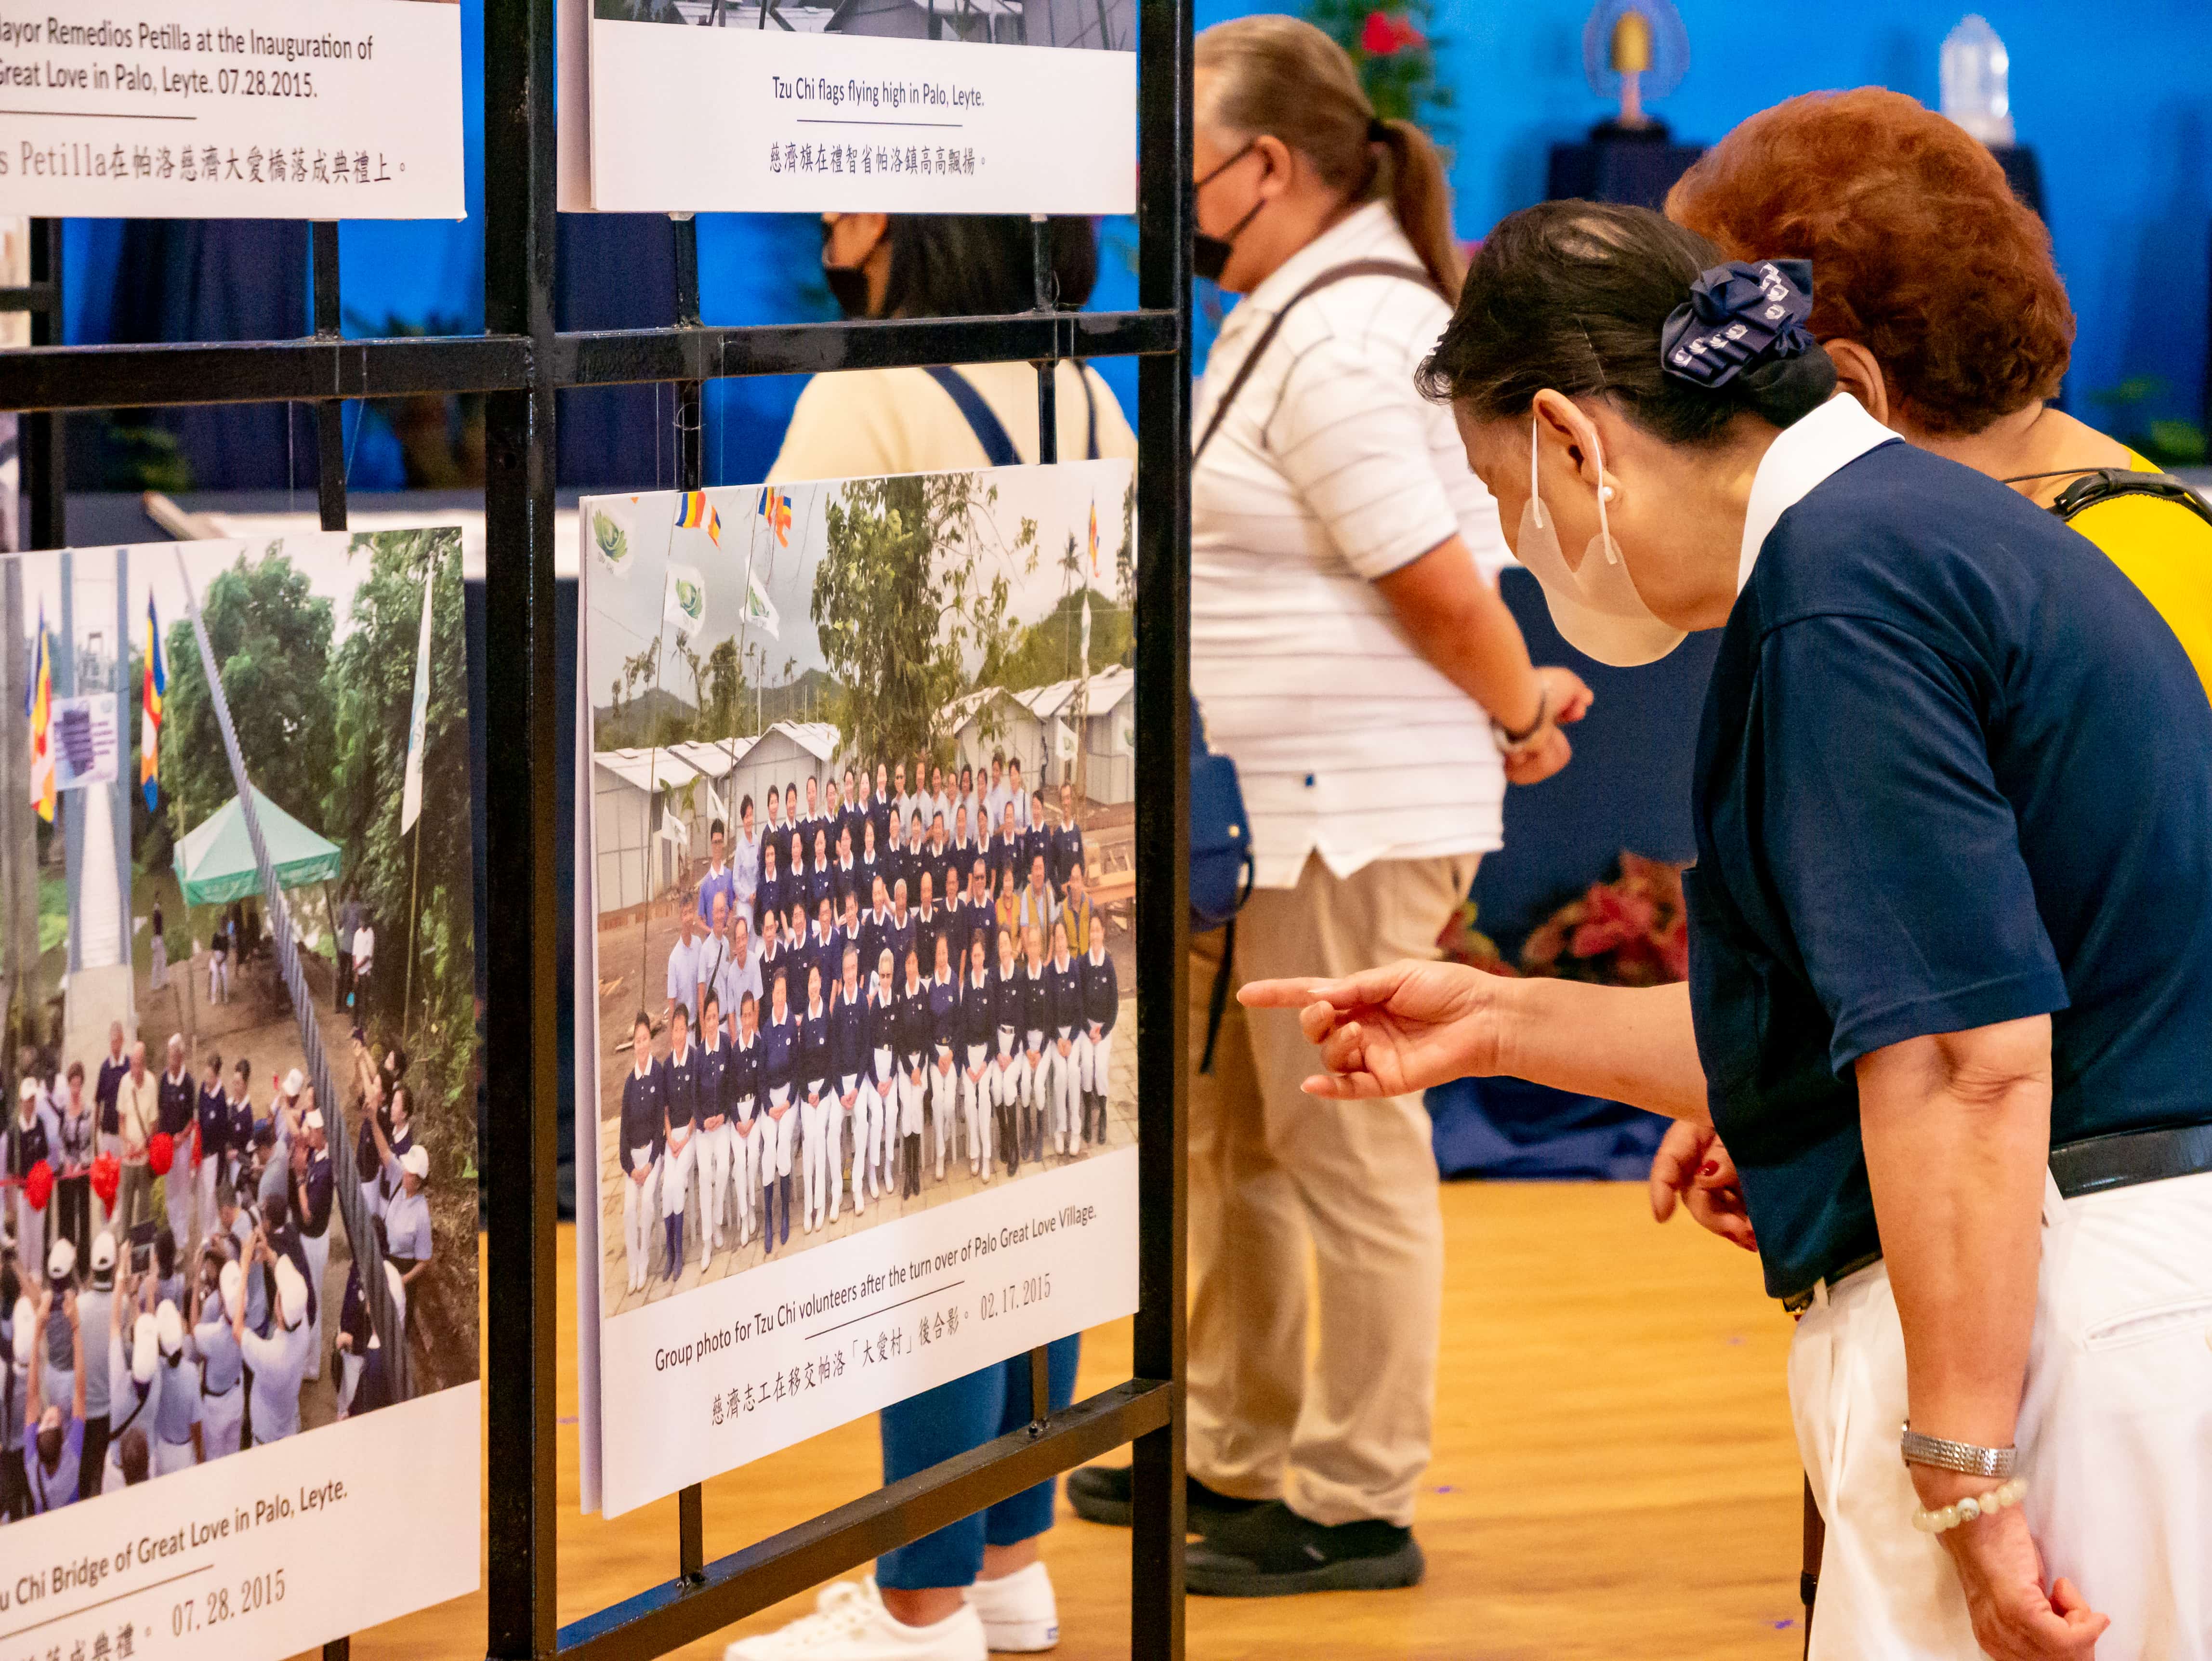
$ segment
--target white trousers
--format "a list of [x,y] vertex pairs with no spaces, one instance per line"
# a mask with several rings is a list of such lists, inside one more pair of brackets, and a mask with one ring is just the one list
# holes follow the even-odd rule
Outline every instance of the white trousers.
[[[2098,1661],[2212,1661],[2212,1172],[2063,1201],[2047,1182],[2041,1270],[2027,1377],[2015,1437],[2028,1489],[2023,1508],[2051,1579],[2065,1575],[2112,1627],[2097,1646]],[[1802,1456],[1827,1529],[1811,1637],[1810,1661],[1968,1661],[1979,1656],[1956,1574],[1937,1539],[1911,1529],[1917,1494],[1896,1449],[1907,1402],[1902,1334],[1886,1267],[1878,1263],[1829,1290],[1799,1321],[1789,1360],[1790,1396]]]
[[165,939],[158,934],[152,937],[150,950],[150,988],[155,990],[165,989],[167,984],[167,957]]
[[795,1141],[800,1116],[797,1111],[787,1109],[780,1118],[772,1114],[763,1115],[766,1121],[760,1134],[759,1165],[761,1185],[764,1189],[780,1177],[792,1173]]
[[728,1194],[735,1135],[726,1117],[720,1126],[703,1127],[696,1133],[697,1165],[702,1207],[700,1227],[702,1262],[705,1262],[714,1245],[720,1243],[728,1203]]
[[[339,1355],[337,1399],[338,1417],[346,1417],[365,1366],[365,1358],[350,1353]],[[232,1444],[231,1451],[238,1451],[238,1436],[242,1425],[243,1382],[239,1388],[240,1420],[234,1421],[231,1432]],[[632,1267],[632,1289],[636,1286],[636,1270]]]
[[[660,1214],[655,1181],[658,1171],[657,1163],[646,1165],[643,1182],[637,1181],[629,1163],[623,1169],[623,1217],[627,1258],[631,1290],[643,1287],[648,1269],[653,1223]],[[642,1164],[650,1157],[650,1147],[631,1151],[633,1163]]]
[[755,1110],[750,1117],[733,1120],[727,1129],[730,1153],[729,1172],[735,1196],[735,1214],[741,1243],[750,1238],[758,1203],[759,1172],[763,1133],[768,1123],[765,1115]]
[[[836,1105],[842,1124],[849,1132],[851,1153],[850,1187],[856,1214],[864,1210],[866,1171],[875,1132],[874,1104],[870,1101],[870,1086],[866,1074],[857,1074],[842,1075],[832,1082],[839,1098]],[[845,1104],[845,1097],[852,1098],[849,1108]]]
[[852,1114],[853,1165],[852,1177],[856,1209],[861,1200],[864,1179],[867,1195],[878,1196],[882,1191],[882,1174],[884,1109],[884,1100],[872,1074],[860,1076]]
[[309,1354],[305,1377],[310,1379],[320,1379],[323,1350],[324,1311],[328,1301],[325,1282],[331,1242],[328,1226],[320,1237],[302,1237],[302,1245],[308,1262],[315,1299],[315,1313],[311,1329]]
[[991,1086],[994,1074],[988,1044],[972,1043],[967,1045],[960,1088],[969,1129],[970,1165],[987,1177],[993,1155],[994,1127]]
[[151,1475],[156,1476],[166,1475],[190,1469],[198,1463],[193,1447],[190,1442],[173,1444],[156,1435],[149,1438],[151,1446]]
[[1062,1056],[1055,1039],[1049,1051],[1048,1061],[1052,1074],[1050,1132],[1063,1153],[1073,1153],[1080,1136],[1080,1086],[1079,1076],[1079,1059],[1074,1047],[1078,1040],[1071,1036],[1069,1052]]
[[956,1116],[958,1110],[959,1076],[949,1050],[932,1050],[927,1075],[936,1159],[936,1173],[940,1179],[944,1174]]
[[[199,1219],[207,1220],[210,1226],[216,1216],[215,1195],[219,1171],[224,1159],[220,1156],[210,1154],[203,1157],[197,1169],[196,1187]],[[180,1262],[198,1243],[178,1238]]]
[[799,1116],[801,1123],[805,1226],[811,1230],[816,1226],[827,1203],[824,1179],[827,1104],[810,1092],[802,1098]]
[[696,1130],[672,1131],[660,1166],[660,1211],[663,1217],[682,1218],[685,1214],[692,1175],[697,1154]]
[[1083,1090],[1103,1096],[1109,1092],[1113,1034],[1109,1030],[1092,1037],[1086,1025],[1078,1038],[1075,1048],[1078,1075]]
[[164,1177],[165,1206],[169,1227],[178,1248],[179,1262],[196,1260],[198,1243],[192,1232],[195,1193],[200,1171],[214,1162],[204,1160],[198,1168],[189,1161],[190,1129],[177,1139],[171,1170]]
[[823,1099],[823,1168],[829,1220],[836,1221],[842,1209],[843,1168],[843,1145],[847,1113],[838,1095],[835,1092],[837,1081],[833,1080],[824,1087],[827,1092]]
[[[210,1461],[239,1452],[245,1396],[242,1378],[223,1395],[204,1394],[201,1402],[203,1442],[205,1458]],[[350,1389],[344,1393],[349,1402]]]

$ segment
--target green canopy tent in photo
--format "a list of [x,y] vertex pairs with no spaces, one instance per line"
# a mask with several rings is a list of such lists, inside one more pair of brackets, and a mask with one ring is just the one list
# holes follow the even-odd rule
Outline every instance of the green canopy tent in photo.
[[[195,906],[222,904],[258,895],[259,879],[240,799],[234,797],[189,832],[177,846],[173,865],[186,904]],[[310,830],[257,791],[255,794],[256,817],[280,887],[287,890],[331,880],[338,875],[342,856],[338,846]]]

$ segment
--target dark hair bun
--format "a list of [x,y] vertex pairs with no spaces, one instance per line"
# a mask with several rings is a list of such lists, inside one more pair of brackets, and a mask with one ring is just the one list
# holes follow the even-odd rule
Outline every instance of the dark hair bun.
[[1824,349],[1815,344],[1796,356],[1758,362],[1741,373],[1729,386],[1741,406],[1778,428],[1787,428],[1826,402],[1836,389],[1837,374],[1832,362]]

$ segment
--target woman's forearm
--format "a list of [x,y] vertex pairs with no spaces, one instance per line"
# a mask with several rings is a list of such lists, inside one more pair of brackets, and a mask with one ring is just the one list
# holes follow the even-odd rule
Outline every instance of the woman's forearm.
[[1695,1042],[1686,983],[1645,989],[1609,987],[1547,978],[1502,982],[1499,990],[1500,1024],[1497,1071],[1569,1092],[1620,1101],[1669,1117],[1710,1124],[1706,1081]]
[[2021,1395],[2035,1308],[2051,1098],[2049,1019],[2039,1017],[1965,1032],[1908,1041],[1868,1056],[1858,1065],[1863,1137],[1880,1238],[1903,1330],[1911,1425],[1926,1434],[1987,1446],[2010,1445]]

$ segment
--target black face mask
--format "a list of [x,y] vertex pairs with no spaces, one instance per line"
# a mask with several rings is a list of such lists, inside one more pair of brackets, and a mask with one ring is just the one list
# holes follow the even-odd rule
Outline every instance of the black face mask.
[[867,278],[865,271],[858,266],[842,266],[828,264],[828,248],[831,233],[830,222],[825,220],[821,224],[823,263],[822,267],[823,278],[842,315],[848,319],[866,319],[871,315]]
[[[1218,237],[1194,228],[1192,252],[1193,271],[1196,277],[1218,284],[1232,252],[1235,239],[1246,228],[1266,203],[1258,201],[1231,229],[1226,237]],[[1254,139],[1197,182],[1194,189],[1194,196],[1251,151],[1257,143]]]

